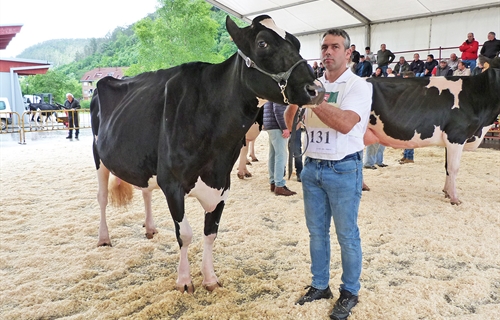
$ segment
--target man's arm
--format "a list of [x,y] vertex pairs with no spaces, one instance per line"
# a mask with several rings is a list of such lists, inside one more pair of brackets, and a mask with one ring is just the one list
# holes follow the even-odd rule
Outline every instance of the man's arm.
[[331,105],[324,101],[321,104],[312,109],[312,110],[319,118],[322,122],[331,128],[342,133],[342,134],[346,134],[351,131],[354,126],[360,121],[360,117],[356,112],[349,110],[343,110],[337,107]]

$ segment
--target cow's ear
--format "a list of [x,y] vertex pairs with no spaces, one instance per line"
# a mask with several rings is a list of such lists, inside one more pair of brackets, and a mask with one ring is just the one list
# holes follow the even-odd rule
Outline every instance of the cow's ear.
[[290,41],[294,46],[297,50],[298,51],[300,51],[300,45],[301,45],[299,40],[293,35],[287,32],[286,33],[286,39]]
[[246,49],[244,31],[245,28],[239,28],[233,20],[228,16],[226,18],[226,28],[236,46],[240,49],[247,51]]

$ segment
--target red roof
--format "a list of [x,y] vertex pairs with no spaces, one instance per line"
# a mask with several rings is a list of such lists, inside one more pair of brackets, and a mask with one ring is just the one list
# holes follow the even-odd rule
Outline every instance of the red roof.
[[129,67],[107,67],[103,68],[96,68],[92,70],[87,72],[82,76],[81,81],[96,81],[106,76],[111,76],[117,79],[121,79],[124,75],[125,70]]
[[0,25],[0,50],[6,49],[6,48],[12,39],[12,38],[16,36],[16,34],[20,32],[21,28],[24,25]]

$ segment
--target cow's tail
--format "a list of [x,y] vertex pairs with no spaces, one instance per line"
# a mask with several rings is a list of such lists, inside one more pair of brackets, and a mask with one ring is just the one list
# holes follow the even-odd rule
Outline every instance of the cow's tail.
[[116,207],[124,206],[128,205],[131,201],[133,197],[133,189],[134,189],[132,185],[126,182],[111,174],[108,183],[108,197],[111,204]]

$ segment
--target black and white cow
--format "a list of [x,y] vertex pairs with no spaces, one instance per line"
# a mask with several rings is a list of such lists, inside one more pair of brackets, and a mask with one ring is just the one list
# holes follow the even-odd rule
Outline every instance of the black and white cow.
[[398,148],[416,148],[428,146],[446,146],[446,181],[443,191],[451,200],[451,204],[460,204],[455,183],[463,150],[473,150],[477,148],[500,112],[500,58],[490,61],[490,67],[484,72],[476,76],[464,77],[386,78],[370,78],[366,80],[373,84],[373,100],[371,117],[365,140],[367,144],[379,142],[383,145]]
[[168,69],[144,73],[128,79],[118,80],[111,77],[104,78],[98,82],[91,104],[92,129],[94,136],[93,150],[99,185],[98,198],[101,211],[98,246],[111,245],[106,220],[106,209],[108,198],[108,179],[110,171],[122,180],[142,188],[147,188],[149,179],[156,175],[158,184],[165,195],[175,226],[177,239],[181,252],[176,285],[180,291],[192,293],[194,289],[191,279],[187,251],[192,238],[192,232],[185,215],[184,200],[186,196],[196,197],[205,211],[204,250],[202,261],[203,286],[210,291],[220,286],[214,271],[212,251],[225,201],[230,187],[230,173],[239,154],[245,134],[255,120],[264,99],[283,103],[308,104],[322,98],[323,88],[317,84],[309,67],[299,54],[300,43],[294,36],[278,28],[270,17],[265,15],[255,18],[250,26],[241,29],[230,19],[226,18],[226,27],[239,51],[221,64],[189,63]]
[[[59,104],[51,104],[41,102],[43,103],[29,103],[28,108],[30,112],[31,116],[31,121],[34,121],[37,128],[43,129],[50,118],[53,122],[52,116],[56,110],[60,110],[63,109],[63,106]],[[41,120],[41,124],[37,121]]]

